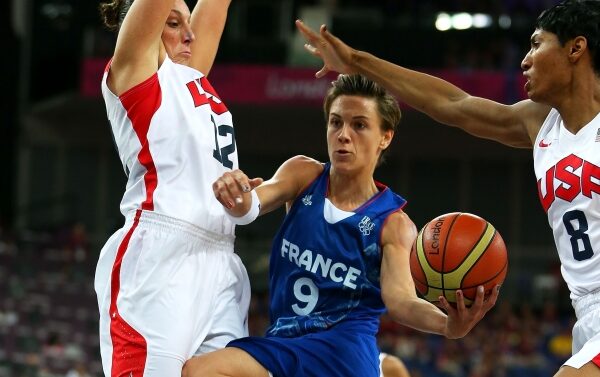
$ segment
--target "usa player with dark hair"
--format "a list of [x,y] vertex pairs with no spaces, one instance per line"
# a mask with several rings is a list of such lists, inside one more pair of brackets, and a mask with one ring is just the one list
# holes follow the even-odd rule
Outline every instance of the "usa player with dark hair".
[[600,153],[598,153],[600,126],[600,0],[566,0],[542,12],[538,18],[530,42],[530,48],[521,63],[523,74],[527,80],[525,86],[529,99],[510,105],[506,105],[482,98],[472,96],[453,85],[438,78],[398,66],[365,52],[352,49],[322,27],[318,34],[298,20],[296,25],[308,41],[307,50],[323,60],[325,65],[316,75],[321,76],[331,70],[339,72],[364,74],[392,91],[400,100],[430,116],[441,123],[460,128],[471,134],[515,147],[533,148],[534,169],[538,182],[539,197],[552,229],[561,264],[562,275],[570,290],[570,294],[577,319],[573,329],[572,357],[556,372],[556,377],[600,376]]
[[400,118],[400,111],[396,100],[377,84],[359,75],[340,75],[330,89],[324,103],[329,162],[325,163],[303,156],[296,156],[283,163],[272,178],[248,193],[242,189],[251,181],[240,170],[225,174],[212,185],[215,195],[229,211],[233,222],[244,224],[285,204],[289,211],[273,241],[270,263],[270,326],[265,337],[247,337],[230,342],[227,348],[191,359],[184,367],[184,377],[234,376],[239,377],[295,376],[344,377],[350,376],[379,377],[379,353],[376,342],[380,314],[387,310],[393,319],[412,328],[453,338],[465,336],[495,303],[498,295],[497,288],[486,301],[480,286],[474,304],[468,309],[459,290],[457,307],[452,307],[444,297],[439,297],[441,309],[417,296],[409,267],[409,252],[418,231],[403,208],[406,201],[383,184],[374,180],[373,175],[383,153],[389,146]]

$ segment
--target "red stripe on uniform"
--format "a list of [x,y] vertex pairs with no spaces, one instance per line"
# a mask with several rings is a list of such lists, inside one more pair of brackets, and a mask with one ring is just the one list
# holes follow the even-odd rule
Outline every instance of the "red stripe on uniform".
[[147,171],[144,177],[144,181],[146,189],[146,198],[140,207],[144,210],[154,210],[153,194],[157,186],[157,175],[156,168],[151,153],[147,136],[151,121],[161,104],[162,98],[162,94],[160,84],[158,80],[158,74],[154,75],[142,83],[129,90],[119,97],[126,111],[135,132],[141,145],[141,149],[138,155],[138,159]]
[[[123,257],[127,250],[131,236],[139,222],[141,210],[138,210],[134,219],[134,223],[119,246],[111,275],[110,331],[113,347],[111,377],[142,377],[145,366],[147,354],[147,341],[120,316],[117,306],[117,299],[120,288],[120,274]],[[121,95],[120,99],[141,145],[141,149],[138,155],[138,160],[146,169],[144,180],[146,191],[146,199],[141,204],[142,210],[154,210],[153,194],[157,186],[157,176],[156,169],[149,146],[148,137],[148,132],[151,120],[160,106],[162,99],[161,89],[158,80],[159,75],[155,74],[150,78]]]
[[117,299],[120,288],[120,274],[123,257],[128,247],[130,239],[139,222],[141,210],[137,210],[132,227],[127,233],[119,246],[111,275],[111,299],[109,312],[110,318],[110,333],[113,347],[111,377],[139,377],[143,376],[147,354],[147,344],[144,338],[125,321],[120,315],[117,306]]
[[600,366],[600,354],[596,355],[592,360],[592,362],[598,366],[599,368]]
[[109,72],[112,62],[113,59],[111,58],[108,62],[105,67],[104,72],[105,73]]
[[[224,113],[228,111],[227,106],[223,103],[215,89],[212,86],[206,77],[202,77],[200,80],[200,84],[204,90],[208,95],[205,96],[209,99],[210,106],[212,111],[219,115]],[[215,98],[218,100],[216,102]]]
[[194,106],[197,107],[209,103],[208,98],[204,95],[201,94],[196,82],[197,81],[192,81],[186,84],[186,85],[191,95],[194,102]]

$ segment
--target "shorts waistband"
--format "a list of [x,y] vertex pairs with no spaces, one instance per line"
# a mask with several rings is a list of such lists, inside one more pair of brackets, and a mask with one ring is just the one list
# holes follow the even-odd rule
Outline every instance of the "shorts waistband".
[[585,295],[572,301],[572,304],[574,308],[577,319],[580,319],[590,312],[595,310],[600,309],[600,290],[596,290]]
[[149,211],[141,210],[136,210],[128,213],[126,217],[126,222],[133,222],[137,220],[140,225],[148,225],[165,231],[176,232],[206,244],[210,244],[219,249],[228,250],[233,251],[233,246],[235,237],[231,235],[220,234],[197,226],[188,222],[168,216]]

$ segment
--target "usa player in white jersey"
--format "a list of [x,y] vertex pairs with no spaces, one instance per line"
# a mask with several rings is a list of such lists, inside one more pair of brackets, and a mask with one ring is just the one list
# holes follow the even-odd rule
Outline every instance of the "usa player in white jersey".
[[510,146],[532,148],[540,198],[552,229],[562,266],[562,274],[570,290],[577,321],[573,329],[573,355],[556,373],[555,377],[586,376],[600,376],[600,154],[598,148],[600,129],[600,30],[597,23],[600,18],[600,0],[567,0],[543,12],[538,18],[531,39],[531,47],[521,63],[523,74],[527,79],[525,86],[529,99],[509,106],[485,99],[471,96],[453,85],[438,78],[401,67],[380,59],[368,53],[353,49],[327,31],[324,25],[318,34],[299,21],[295,23],[308,41],[307,50],[324,61],[324,66],[317,74],[318,78],[331,70],[346,73],[361,73],[387,87],[402,101],[442,123],[460,128],[476,136],[494,140]]
[[184,367],[183,377],[268,377],[345,377],[350,376],[379,377],[379,352],[376,341],[380,315],[387,310],[392,319],[413,328],[454,338],[466,335],[495,303],[498,296],[497,288],[485,301],[483,287],[479,287],[474,305],[467,309],[460,290],[456,309],[440,296],[440,303],[447,315],[429,302],[417,297],[409,266],[409,253],[416,234],[416,227],[402,208],[407,201],[373,178],[374,170],[391,141],[401,114],[396,100],[380,86],[360,75],[341,75],[333,84],[324,102],[327,125],[327,143],[330,162],[323,163],[304,156],[296,156],[283,163],[272,178],[248,193],[242,189],[251,183],[240,170],[224,174],[212,187],[224,207],[233,202],[239,203],[229,211],[235,222],[246,223],[285,204],[288,212],[274,240],[270,261],[270,326],[265,337],[246,337],[229,342],[228,348],[190,359]]
[[100,339],[102,362],[105,375],[114,377],[179,376],[184,362],[191,356],[221,348],[231,340],[247,334],[246,318],[249,301],[249,282],[244,266],[233,250],[234,226],[212,193],[211,183],[223,174],[239,167],[231,114],[206,77],[213,63],[228,11],[230,0],[198,0],[191,14],[184,0],[114,0],[100,7],[106,25],[119,31],[114,54],[105,71],[102,82],[102,92],[119,156],[128,179],[121,205],[125,225],[109,238],[101,252],[96,270],[95,285],[100,313]]

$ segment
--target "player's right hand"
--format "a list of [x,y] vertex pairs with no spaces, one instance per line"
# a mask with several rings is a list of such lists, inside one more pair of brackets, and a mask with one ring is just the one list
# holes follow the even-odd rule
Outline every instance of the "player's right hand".
[[297,28],[302,34],[308,42],[304,47],[311,54],[318,57],[323,60],[324,65],[322,69],[315,74],[316,78],[321,78],[331,71],[347,74],[355,73],[351,65],[353,59],[353,55],[357,53],[357,51],[348,46],[338,38],[332,35],[323,24],[320,29],[320,34],[318,34],[300,20],[296,20],[296,24]]
[[240,216],[244,214],[249,210],[250,202],[250,193],[254,188],[258,186],[263,182],[263,178],[256,178],[250,179],[245,173],[238,169],[227,172],[215,181],[212,186],[214,195],[219,202],[235,216]]
[[446,337],[450,339],[456,339],[464,336],[476,325],[495,304],[499,294],[500,286],[498,285],[487,298],[484,296],[484,286],[478,286],[475,300],[470,307],[466,306],[463,295],[461,290],[457,290],[457,298],[456,307],[452,306],[444,296],[439,296],[440,306],[446,311],[447,315]]

